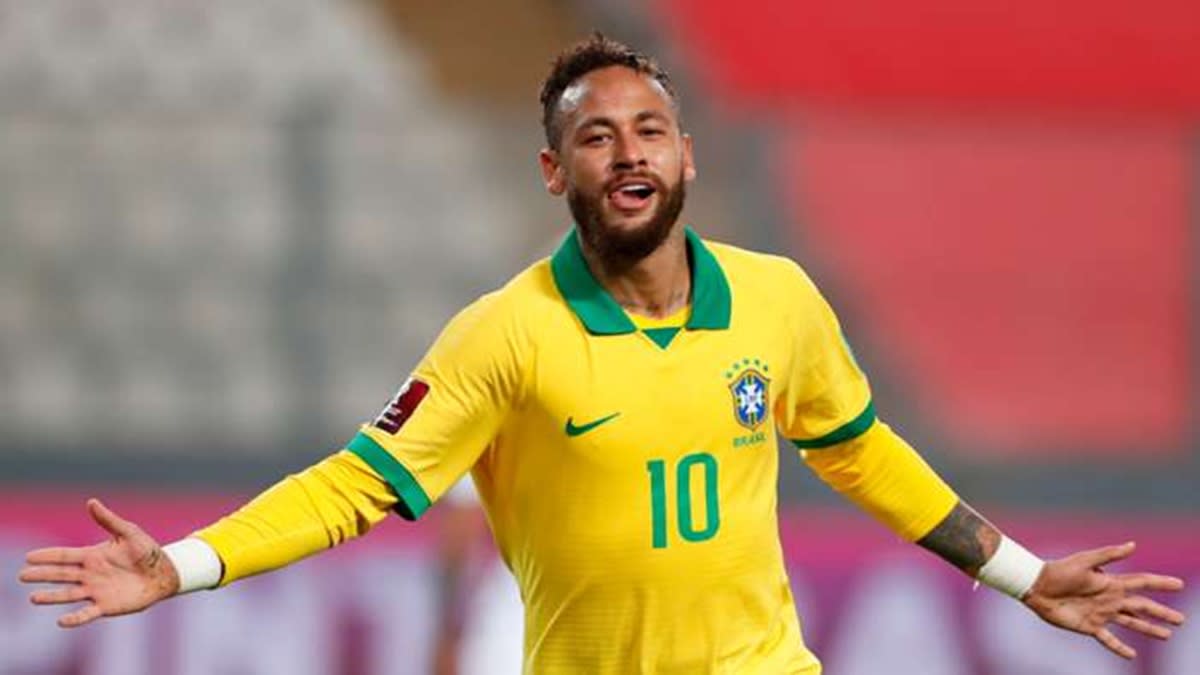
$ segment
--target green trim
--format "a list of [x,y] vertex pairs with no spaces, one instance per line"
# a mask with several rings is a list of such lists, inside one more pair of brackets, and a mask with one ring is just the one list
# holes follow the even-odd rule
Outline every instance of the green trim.
[[685,231],[692,262],[692,313],[686,325],[689,330],[705,329],[722,330],[729,328],[731,312],[731,293],[728,281],[716,258],[694,231],[689,226]]
[[620,306],[596,280],[587,266],[577,234],[574,228],[566,237],[551,260],[551,268],[556,284],[567,303],[591,334],[602,335],[629,334],[636,331],[636,327]]
[[865,409],[858,416],[831,432],[815,439],[790,439],[797,448],[804,449],[816,449],[825,448],[854,439],[866,432],[876,420],[876,413],[874,408],[873,401],[869,401]]
[[404,466],[373,439],[360,432],[348,445],[347,449],[360,457],[389,483],[399,500],[395,507],[395,511],[406,520],[414,521],[420,518],[430,505],[430,499],[412,475]]
[[666,349],[681,329],[677,327],[669,327],[649,328],[642,330],[652,341],[662,349]]
[[[638,329],[620,306],[595,278],[587,266],[576,229],[572,229],[552,257],[550,263],[552,274],[559,291],[569,306],[592,335],[612,335],[633,333]],[[692,312],[685,326],[690,330],[707,329],[725,329],[729,327],[731,312],[731,293],[728,281],[716,258],[694,231],[689,226],[685,232],[692,273]]]

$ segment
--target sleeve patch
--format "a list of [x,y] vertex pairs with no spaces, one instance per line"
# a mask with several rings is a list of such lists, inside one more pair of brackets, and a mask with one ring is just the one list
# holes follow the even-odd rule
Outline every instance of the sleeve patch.
[[391,435],[396,435],[411,416],[430,390],[430,386],[424,381],[410,377],[400,389],[395,397],[373,422],[373,426]]

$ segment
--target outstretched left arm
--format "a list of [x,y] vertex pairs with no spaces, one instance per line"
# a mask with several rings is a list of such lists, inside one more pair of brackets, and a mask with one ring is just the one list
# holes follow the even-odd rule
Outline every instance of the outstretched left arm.
[[[1180,578],[1148,573],[1113,574],[1103,570],[1104,565],[1127,558],[1134,552],[1135,544],[1129,543],[1080,552],[1043,564],[1031,587],[1018,598],[1045,621],[1058,627],[1092,636],[1105,647],[1120,656],[1130,659],[1136,656],[1135,650],[1112,633],[1108,626],[1115,624],[1157,639],[1166,640],[1173,634],[1167,624],[1179,626],[1185,620],[1182,613],[1140,594],[1144,591],[1178,591],[1184,587]],[[951,563],[970,576],[986,582],[986,575],[980,575],[993,561],[1004,537],[999,530],[961,500],[945,518],[917,543]],[[1004,577],[1009,570],[1002,569],[991,572]]]
[[805,461],[822,480],[906,539],[918,543],[973,578],[1017,598],[1048,623],[1094,637],[1108,649],[1125,658],[1133,658],[1136,652],[1112,633],[1109,625],[1116,624],[1158,639],[1169,639],[1172,625],[1182,624],[1183,614],[1140,594],[1145,592],[1181,590],[1183,582],[1178,578],[1146,573],[1114,574],[1103,571],[1103,566],[1130,556],[1135,548],[1131,543],[1077,553],[1058,560],[1044,562],[1010,539],[959,498],[907,443],[881,422],[876,422],[864,433],[849,441],[822,449],[801,451]]
[[799,449],[806,464],[825,482],[906,540],[917,542],[979,581],[1017,597],[1048,623],[1092,636],[1111,651],[1127,659],[1135,656],[1135,651],[1111,633],[1108,625],[1116,624],[1158,639],[1167,639],[1184,618],[1181,613],[1139,594],[1148,591],[1179,591],[1184,585],[1181,579],[1148,573],[1114,574],[1103,571],[1103,565],[1129,557],[1135,548],[1131,543],[1078,553],[1046,563],[1007,537],[964,503],[907,443],[876,417],[866,380],[848,346],[833,311],[799,269],[795,268],[799,301],[790,316],[800,353],[809,357],[798,359],[777,400],[777,424]]

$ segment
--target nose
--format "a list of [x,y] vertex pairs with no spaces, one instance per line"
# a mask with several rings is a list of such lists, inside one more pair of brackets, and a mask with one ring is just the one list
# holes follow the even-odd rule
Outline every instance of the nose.
[[648,164],[640,142],[635,135],[619,134],[615,140],[614,147],[614,171],[629,170],[644,167]]

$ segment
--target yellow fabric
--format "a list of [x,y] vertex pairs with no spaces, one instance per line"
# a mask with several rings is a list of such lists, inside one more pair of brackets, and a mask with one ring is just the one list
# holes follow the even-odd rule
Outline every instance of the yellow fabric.
[[194,534],[213,546],[225,567],[221,585],[283,566],[363,534],[387,515],[397,499],[386,482],[356,455],[342,450],[299,473],[287,477],[232,514]]
[[905,539],[913,542],[923,537],[947,516],[960,499],[907,443],[882,422],[877,422],[865,433],[855,439],[829,448],[800,451],[804,461],[822,480]]
[[378,448],[367,463],[346,451],[282,482],[228,518],[200,532],[226,563],[225,582],[273,568],[363,533],[393,507],[417,516],[471,470],[502,556],[517,578],[526,607],[525,672],[539,674],[756,673],[817,675],[821,665],[805,646],[784,566],[776,516],[777,428],[790,439],[829,446],[804,455],[821,476],[910,539],[926,528],[945,502],[925,464],[873,419],[869,387],[845,344],[833,313],[804,273],[790,260],[708,243],[732,292],[732,313],[728,328],[684,328],[664,350],[635,327],[614,334],[594,333],[565,300],[548,261],[537,262],[498,292],[485,296],[453,318],[412,375],[430,390],[395,434],[378,424],[365,425],[351,446]]
[[[776,403],[777,420],[783,435],[792,440],[811,441],[832,435],[863,412],[872,401],[868,383],[847,345],[834,312],[807,277],[800,273],[793,284],[804,290],[794,292],[805,299],[803,304],[791,303],[792,311],[782,318],[786,323],[781,332],[791,338],[795,363],[783,373],[787,381]],[[768,311],[776,310],[773,303]]]
[[630,312],[628,314],[629,318],[639,330],[658,328],[667,328],[682,327],[686,322],[691,310],[690,304],[683,307],[669,316],[660,318],[652,317]]
[[[839,428],[861,414],[871,399],[866,381],[847,354],[831,310],[793,262],[710,243],[733,292],[732,321],[728,330],[684,330],[663,350],[639,332],[592,336],[562,298],[548,262],[537,263],[496,294],[485,297],[452,321],[413,375],[431,386],[427,398],[395,436],[370,425],[362,431],[408,470],[433,502],[471,466],[501,554],[515,574],[526,603],[526,671],[532,673],[814,673],[820,665],[804,646],[783,563],[776,516],[777,446],[772,416],[790,436],[815,437]],[[766,380],[766,418],[748,426],[738,422],[733,386],[751,369]],[[566,434],[567,421],[578,427],[615,414],[620,415],[576,436]],[[655,547],[656,529],[665,545]],[[657,480],[660,507],[654,505]]]

